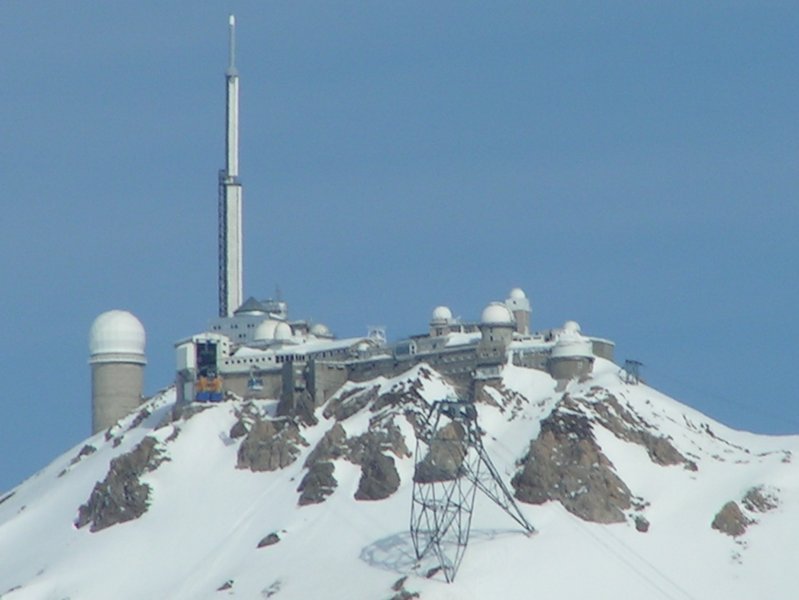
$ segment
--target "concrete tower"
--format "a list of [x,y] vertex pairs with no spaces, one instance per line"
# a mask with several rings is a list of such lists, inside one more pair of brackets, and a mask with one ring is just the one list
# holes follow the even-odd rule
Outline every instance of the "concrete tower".
[[145,358],[145,331],[140,321],[128,311],[112,310],[98,315],[91,327],[89,335],[90,362],[92,378],[92,432],[96,433],[109,427],[136,409],[142,401],[143,377]]
[[506,306],[512,311],[516,325],[516,332],[524,335],[528,335],[530,331],[531,311],[531,307],[530,302],[525,293],[521,288],[515,288],[510,291],[509,297],[505,302]]
[[219,250],[219,317],[230,317],[241,304],[243,295],[243,264],[242,217],[242,187],[238,177],[239,173],[238,149],[239,143],[239,79],[235,64],[235,16],[229,15],[229,63],[226,72],[226,161],[225,168],[219,172],[219,231],[218,236]]

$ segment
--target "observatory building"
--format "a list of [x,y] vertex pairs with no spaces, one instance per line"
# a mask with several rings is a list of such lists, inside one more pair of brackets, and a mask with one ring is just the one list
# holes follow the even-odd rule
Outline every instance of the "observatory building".
[[279,399],[279,413],[286,414],[300,407],[310,409],[323,403],[347,381],[362,381],[378,376],[392,376],[424,361],[468,392],[479,382],[498,378],[505,363],[547,371],[561,381],[590,373],[596,355],[613,360],[613,342],[583,336],[578,325],[571,320],[559,329],[531,333],[531,303],[522,288],[513,288],[505,301],[488,303],[477,321],[461,321],[444,305],[434,308],[427,332],[388,345],[384,331],[375,328],[363,337],[336,339],[324,324],[290,319],[286,301],[250,298],[242,303],[242,193],[238,169],[238,121],[239,79],[235,64],[235,19],[231,16],[229,23],[229,60],[226,72],[226,162],[219,179],[219,314],[207,330],[176,343],[177,363],[176,383],[179,406],[196,401],[217,401],[229,397]]
[[146,363],[145,352],[145,331],[140,321],[132,313],[122,310],[111,310],[98,316],[92,324],[89,334],[89,343],[92,389],[92,432],[96,433],[113,425],[118,420],[136,409],[142,401],[144,367]]

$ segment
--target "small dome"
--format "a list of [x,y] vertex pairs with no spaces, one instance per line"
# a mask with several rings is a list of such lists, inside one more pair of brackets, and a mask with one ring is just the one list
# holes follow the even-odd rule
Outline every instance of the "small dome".
[[432,321],[448,321],[452,320],[453,316],[451,311],[448,307],[444,306],[437,306],[434,310],[432,314]]
[[319,323],[312,325],[310,332],[311,334],[317,337],[321,337],[328,338],[333,336],[330,330],[326,325]]
[[527,298],[525,293],[522,289],[517,287],[518,288],[514,288],[510,291],[509,298],[512,300],[522,300]]
[[274,339],[276,328],[280,322],[273,319],[267,319],[258,325],[254,332],[253,337],[254,341],[270,341]]
[[234,315],[252,315],[256,316],[261,315],[266,315],[266,311],[262,303],[253,297],[250,297],[239,307],[234,311]]
[[144,328],[140,321],[130,312],[122,310],[111,310],[101,314],[94,320],[89,333],[89,347],[91,355],[119,353],[144,355],[146,338]]
[[513,316],[509,309],[502,303],[494,302],[490,304],[483,310],[481,318],[481,323],[485,325],[513,325]]
[[591,340],[578,334],[575,336],[561,336],[553,347],[551,354],[552,358],[589,358],[593,357],[593,348]]
[[593,345],[590,339],[582,335],[579,324],[574,321],[568,321],[564,323],[562,330],[552,350],[551,356],[554,358],[566,358],[589,357],[593,357]]
[[283,341],[291,339],[293,334],[291,328],[287,323],[279,321],[274,331],[274,339],[276,340]]

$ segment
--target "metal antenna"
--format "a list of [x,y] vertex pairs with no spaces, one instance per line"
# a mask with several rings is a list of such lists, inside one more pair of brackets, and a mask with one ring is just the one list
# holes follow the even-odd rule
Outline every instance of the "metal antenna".
[[229,63],[226,75],[233,75],[237,74],[235,63],[235,26],[236,24],[235,17],[232,13],[229,17]]
[[535,530],[522,513],[483,446],[476,410],[472,403],[461,401],[437,401],[433,405],[417,436],[411,512],[410,532],[417,560],[421,560],[432,551],[438,560],[447,582],[453,582],[468,544],[476,494],[478,488],[531,535]]

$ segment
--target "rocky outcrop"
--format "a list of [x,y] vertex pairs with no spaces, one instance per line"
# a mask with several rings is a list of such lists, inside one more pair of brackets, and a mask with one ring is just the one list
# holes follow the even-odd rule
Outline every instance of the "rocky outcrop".
[[281,541],[281,540],[278,534],[274,532],[272,532],[260,540],[258,544],[257,543],[257,548],[262,548],[274,545]]
[[361,475],[358,488],[355,494],[355,500],[382,500],[396,492],[400,484],[400,478],[395,465],[394,459],[379,452],[375,452],[365,457],[361,463]]
[[391,421],[383,425],[376,425],[364,434],[348,439],[342,425],[337,422],[325,434],[306,459],[305,465],[309,470],[298,489],[302,494],[300,498],[300,505],[321,502],[335,490],[337,482],[333,474],[333,460],[343,459],[361,467],[361,475],[355,497],[359,500],[378,500],[386,498],[392,494],[399,488],[400,480],[393,457],[384,454],[390,452],[399,457],[410,455],[399,428]]
[[763,486],[756,486],[749,489],[740,500],[744,508],[734,501],[727,502],[715,516],[711,524],[712,528],[732,537],[737,537],[743,535],[749,526],[757,522],[753,513],[764,513],[776,509],[779,503],[776,493],[768,490]]
[[742,503],[748,511],[758,513],[764,513],[775,509],[780,505],[776,494],[768,491],[762,486],[756,486],[748,490],[742,499]]
[[257,419],[253,423],[241,443],[239,448],[236,467],[240,469],[248,469],[252,471],[272,471],[284,468],[292,463],[297,459],[302,447],[307,445],[296,424],[288,419],[266,420]]
[[314,463],[306,473],[297,489],[301,493],[298,503],[301,506],[321,503],[330,495],[334,492],[337,486],[337,482],[333,475],[335,468],[334,463],[327,461]]
[[715,516],[712,522],[711,527],[729,536],[736,537],[743,535],[748,527],[753,521],[745,516],[736,502],[730,501],[725,504],[722,508]]
[[139,480],[142,475],[156,469],[166,459],[156,439],[148,436],[143,439],[133,450],[112,460],[108,473],[104,480],[96,484],[86,504],[80,506],[75,524],[78,529],[90,524],[90,531],[96,532],[116,524],[136,519],[146,512],[149,505],[150,487]]
[[311,426],[315,425],[318,421],[315,415],[315,407],[313,398],[308,391],[287,394],[283,394],[279,400],[276,412],[277,416],[291,419],[304,425]]
[[343,421],[365,408],[368,404],[378,398],[379,386],[373,386],[368,388],[364,388],[356,387],[332,399],[324,409],[323,415],[326,419],[333,418],[337,421]]
[[621,522],[625,520],[624,511],[632,507],[632,494],[627,486],[614,471],[612,463],[602,452],[596,441],[588,418],[584,413],[562,408],[558,408],[542,422],[539,436],[531,442],[528,453],[521,462],[521,470],[512,479],[516,498],[523,502],[538,504],[553,500],[558,501],[571,513],[587,521],[603,523]]
[[[677,465],[682,464],[687,470],[696,471],[698,465],[681,454],[668,438],[651,432],[655,429],[641,417],[628,408],[623,407],[615,396],[600,388],[594,388],[593,392],[599,395],[599,401],[590,403],[590,407],[596,415],[597,421],[617,437],[622,440],[643,446],[646,450],[650,459],[656,464],[663,466]],[[568,403],[574,401],[566,396],[564,400]]]
[[465,430],[461,424],[456,422],[450,422],[436,432],[436,436],[429,442],[430,449],[427,455],[417,464],[414,475],[414,481],[418,483],[430,483],[455,479],[458,475],[467,451],[464,441]]

